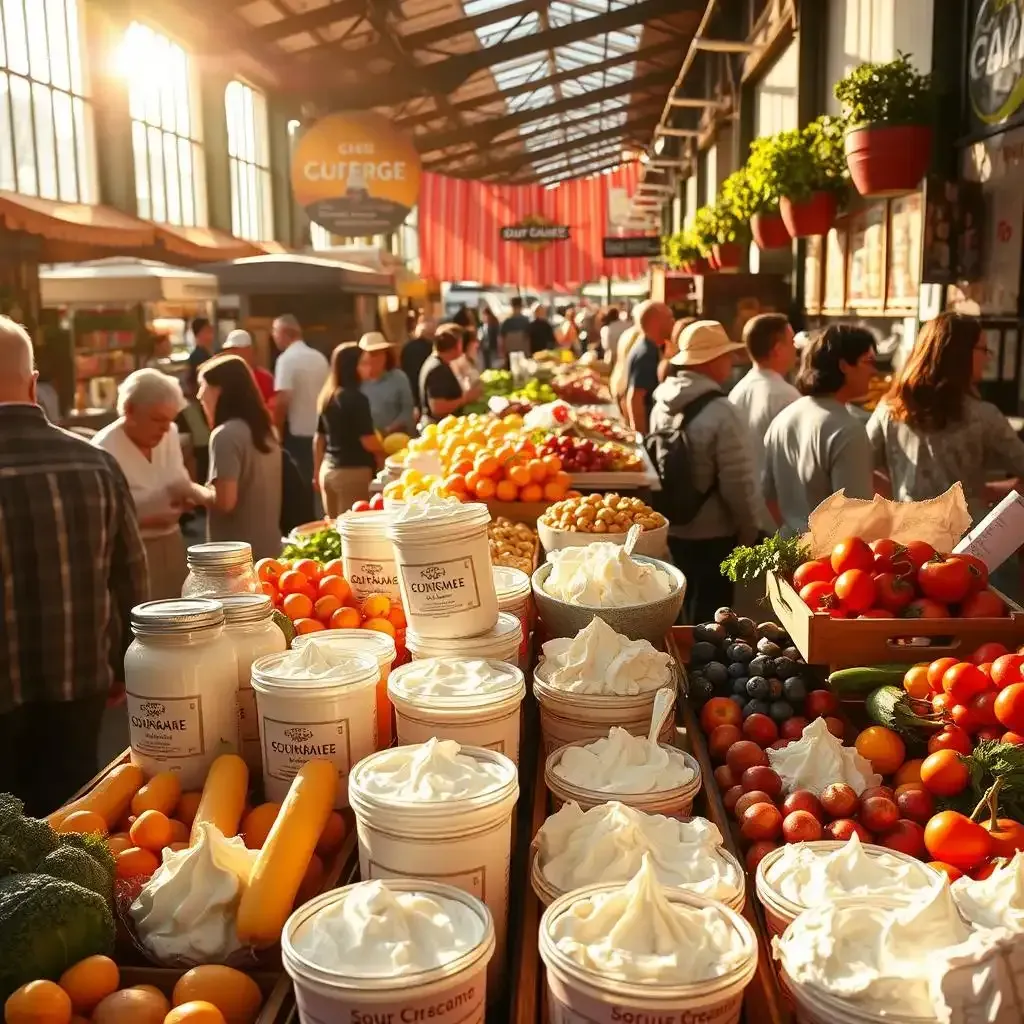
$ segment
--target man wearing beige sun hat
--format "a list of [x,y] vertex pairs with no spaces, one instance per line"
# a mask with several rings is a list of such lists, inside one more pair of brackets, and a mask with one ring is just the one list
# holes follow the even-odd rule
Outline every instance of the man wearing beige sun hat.
[[720,574],[719,565],[737,544],[749,544],[757,539],[762,505],[749,432],[740,411],[727,400],[722,387],[732,372],[734,354],[744,349],[744,344],[732,341],[720,323],[702,319],[687,326],[678,339],[679,352],[670,359],[668,378],[655,389],[650,431],[666,439],[685,434],[692,484],[699,506],[691,517],[673,516],[671,506],[666,512],[669,519],[669,544],[674,560],[689,581],[683,615],[689,623],[710,622],[717,607],[731,605],[734,586]]
[[413,393],[407,377],[398,367],[397,355],[394,348],[382,333],[375,331],[364,333],[358,344],[363,354],[359,366],[361,389],[369,401],[374,427],[384,435],[400,432],[412,433],[414,425],[414,402]]

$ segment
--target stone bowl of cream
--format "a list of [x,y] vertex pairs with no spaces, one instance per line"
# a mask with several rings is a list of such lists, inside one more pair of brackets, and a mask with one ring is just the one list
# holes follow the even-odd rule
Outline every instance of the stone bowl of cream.
[[839,898],[898,898],[923,896],[942,883],[942,875],[910,855],[863,842],[855,834],[847,841],[818,841],[784,845],[766,855],[759,864],[755,876],[755,891],[764,909],[769,932],[780,936],[792,921],[806,909]]
[[483,902],[453,886],[413,879],[397,879],[386,882],[366,881],[327,892],[298,908],[286,922],[282,935],[282,962],[293,982],[300,1024],[328,1021],[362,1022],[413,1021],[447,1024],[483,1019],[486,1006],[487,967],[496,949],[491,915]]
[[633,736],[621,728],[613,727],[605,737],[592,741],[578,741],[559,748],[546,758],[544,777],[555,810],[572,800],[585,811],[614,799],[643,812],[687,818],[702,783],[699,763],[690,755],[669,744],[651,742],[644,736]]
[[547,908],[540,923],[539,952],[545,965],[550,1018],[557,1021],[585,1021],[601,1024],[616,1022],[697,1021],[737,1024],[742,1011],[743,993],[756,971],[758,954],[755,933],[748,922],[725,905],[680,889],[661,886],[649,858],[645,856],[640,870],[624,887],[620,884],[593,886],[561,896]]
[[[633,735],[648,735],[656,692],[663,688],[678,689],[678,676],[672,656],[658,650],[646,639],[632,640],[618,633],[601,618],[595,616],[573,638],[554,638],[543,645],[542,658],[534,672],[533,691],[540,707],[540,721],[545,755],[568,743],[605,737],[612,726],[620,726]],[[661,738],[667,742],[673,738],[675,730],[674,715],[668,715]]]
[[737,859],[725,849],[721,834],[714,824],[699,816],[686,821],[639,811],[615,800],[584,811],[573,802],[566,803],[541,826],[532,844],[531,885],[544,907],[566,893],[597,884],[628,883],[642,866],[643,856],[648,856],[660,884],[668,888],[679,888],[707,899],[715,899],[739,912],[745,901],[745,872]]
[[393,671],[388,682],[388,694],[395,711],[399,745],[423,743],[434,737],[499,751],[518,764],[521,704],[525,694],[524,676],[518,668],[505,662],[477,659],[434,658],[411,662]]
[[667,631],[677,620],[686,592],[686,578],[679,569],[667,562],[640,555],[629,556],[622,546],[602,542],[579,547],[566,548],[548,553],[548,561],[533,573],[532,586],[540,618],[550,637],[574,637],[597,614],[617,632],[633,640],[646,639],[656,645],[662,642]]

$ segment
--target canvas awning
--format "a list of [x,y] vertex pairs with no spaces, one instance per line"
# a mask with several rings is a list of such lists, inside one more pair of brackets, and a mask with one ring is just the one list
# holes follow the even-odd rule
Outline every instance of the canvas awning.
[[152,302],[193,303],[217,300],[219,287],[215,275],[143,259],[114,257],[79,263],[63,264],[42,268],[39,275],[42,306],[50,307],[134,304]]
[[222,293],[242,295],[255,293],[298,294],[339,292],[353,294],[380,295],[395,294],[394,276],[354,264],[303,254],[287,253],[249,257],[209,265],[205,269],[218,276]]
[[157,241],[167,253],[190,262],[216,262],[254,255],[262,251],[259,247],[249,242],[217,229],[205,227],[188,227],[156,223],[155,228]]

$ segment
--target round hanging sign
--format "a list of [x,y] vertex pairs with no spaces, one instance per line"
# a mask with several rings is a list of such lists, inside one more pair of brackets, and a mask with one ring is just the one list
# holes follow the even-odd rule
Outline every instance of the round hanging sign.
[[299,139],[294,149],[291,168],[292,189],[296,202],[304,208],[311,221],[339,236],[356,237],[390,233],[402,224],[418,201],[421,170],[420,158],[409,136],[396,131],[386,118],[371,113],[346,113],[330,115],[314,123]]
[[997,124],[1009,118],[1024,102],[1024,0],[983,0],[976,17],[968,58],[969,95],[973,111],[980,120],[988,124]]

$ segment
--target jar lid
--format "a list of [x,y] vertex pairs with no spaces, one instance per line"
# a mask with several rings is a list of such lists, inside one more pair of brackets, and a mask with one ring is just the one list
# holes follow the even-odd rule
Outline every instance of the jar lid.
[[186,561],[189,568],[214,569],[222,569],[244,567],[252,564],[252,549],[249,543],[239,541],[201,543],[187,547]]
[[496,625],[490,630],[482,634],[456,639],[438,639],[420,636],[411,626],[406,629],[406,645],[411,649],[427,650],[436,647],[440,648],[442,654],[449,653],[457,657],[465,658],[464,650],[480,650],[493,644],[502,647],[508,644],[515,638],[514,646],[518,647],[522,640],[522,624],[518,616],[507,612],[499,612]]
[[507,602],[518,601],[529,597],[533,591],[530,576],[521,570],[511,567],[493,566],[492,570],[495,588],[499,602]]
[[219,599],[223,606],[226,624],[246,624],[264,621],[272,616],[273,610],[273,603],[270,597],[265,594],[238,594],[223,597]]
[[365,512],[347,512],[338,517],[336,524],[336,528],[342,535],[353,532],[368,533],[382,533],[392,521],[393,515],[392,511],[382,510],[372,510]]
[[134,607],[131,612],[131,627],[135,634],[181,634],[223,625],[225,620],[223,603],[219,600],[182,598],[180,599],[149,601]]

